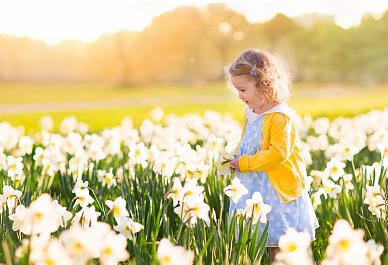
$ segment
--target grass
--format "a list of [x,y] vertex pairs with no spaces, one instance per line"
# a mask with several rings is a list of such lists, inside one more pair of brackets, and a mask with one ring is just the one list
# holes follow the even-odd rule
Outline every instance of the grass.
[[[70,111],[12,114],[0,115],[0,121],[7,121],[14,126],[23,125],[27,133],[40,130],[38,121],[45,115],[51,115],[55,123],[55,130],[58,130],[61,121],[70,116],[75,116],[79,121],[89,124],[91,131],[99,131],[106,127],[118,126],[124,118],[130,116],[133,121],[135,128],[139,126],[144,119],[149,117],[149,112],[157,105],[161,106],[166,114],[172,113],[181,116],[187,113],[197,113],[202,115],[207,109],[221,113],[230,113],[237,120],[242,120],[244,104],[236,97],[230,101],[198,104],[194,104],[189,100],[191,95],[202,95],[205,100],[208,96],[216,94],[224,95],[231,92],[227,90],[225,83],[217,82],[205,87],[154,86],[132,87],[111,87],[100,85],[52,84],[29,84],[11,83],[0,87],[0,104],[11,103],[34,103],[53,101],[69,101],[117,98],[137,98],[139,102],[147,101],[147,97],[155,97],[160,96],[159,103],[154,106],[138,106],[117,108]],[[388,84],[377,85],[372,87],[364,87],[339,84],[296,84],[289,105],[296,110],[302,116],[308,114],[314,118],[326,116],[332,120],[340,115],[350,117],[376,109],[384,109],[388,107]],[[187,102],[166,103],[167,95],[182,95],[187,96]]]
[[81,83],[40,83],[0,82],[0,104],[40,103],[47,102],[78,101],[87,100],[110,99],[135,98],[154,96],[182,95],[199,94],[211,94],[224,93],[228,91],[224,83],[218,82],[212,83],[205,86],[178,86],[164,85],[124,86],[119,86],[99,84]]

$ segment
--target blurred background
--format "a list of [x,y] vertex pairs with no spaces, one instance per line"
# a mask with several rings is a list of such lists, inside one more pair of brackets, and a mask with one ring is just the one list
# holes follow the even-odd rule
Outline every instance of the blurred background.
[[346,2],[232,2],[228,3],[188,2],[59,1],[0,1],[0,121],[7,121],[16,126],[23,125],[27,131],[37,129],[40,117],[50,114],[56,123],[68,116],[73,116],[89,124],[94,131],[107,126],[118,125],[123,118],[130,115],[137,126],[155,106],[159,106],[167,113],[183,114],[192,112],[203,113],[206,109],[231,114],[241,121],[243,105],[234,94],[229,91],[223,78],[223,67],[233,62],[243,50],[252,47],[273,53],[287,64],[293,77],[293,95],[289,104],[302,115],[337,117],[341,115],[352,116],[374,109],[388,108],[388,3]]

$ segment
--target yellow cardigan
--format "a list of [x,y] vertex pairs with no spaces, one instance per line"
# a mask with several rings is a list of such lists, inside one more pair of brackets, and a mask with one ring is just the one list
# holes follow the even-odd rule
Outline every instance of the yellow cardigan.
[[[265,115],[263,123],[263,141],[262,150],[253,155],[243,154],[239,159],[239,166],[242,173],[250,171],[266,171],[272,184],[275,189],[283,199],[285,203],[289,202],[301,196],[305,187],[306,170],[304,161],[300,154],[300,151],[297,143],[298,139],[297,131],[294,124],[288,116],[279,112],[273,112]],[[244,119],[242,137],[245,131],[247,118],[244,114]],[[238,150],[239,146],[235,149]]]

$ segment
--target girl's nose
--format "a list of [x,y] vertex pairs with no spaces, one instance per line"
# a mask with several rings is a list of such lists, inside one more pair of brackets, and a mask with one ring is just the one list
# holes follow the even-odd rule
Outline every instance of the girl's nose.
[[242,99],[243,97],[243,96],[242,92],[239,92],[239,98]]

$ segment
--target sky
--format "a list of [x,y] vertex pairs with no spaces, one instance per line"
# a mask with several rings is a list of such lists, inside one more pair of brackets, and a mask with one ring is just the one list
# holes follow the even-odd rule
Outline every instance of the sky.
[[[77,39],[91,43],[105,33],[112,33],[123,29],[140,31],[149,25],[154,17],[175,8],[180,5],[193,6],[200,8],[205,8],[207,4],[215,1],[199,1],[195,2],[182,0],[169,2],[157,1],[152,2],[123,0],[0,0],[0,34],[11,34],[20,37],[24,36],[45,41],[48,45],[54,45],[65,39]],[[364,13],[370,13],[375,14],[376,18],[388,8],[388,2],[367,2],[367,0],[358,2],[314,2],[278,1],[225,2],[229,8],[244,14],[251,23],[262,22],[271,19],[275,14],[280,12],[290,17],[294,17],[310,13],[317,12],[325,14],[334,15],[336,23],[345,28],[357,25],[361,20]]]

